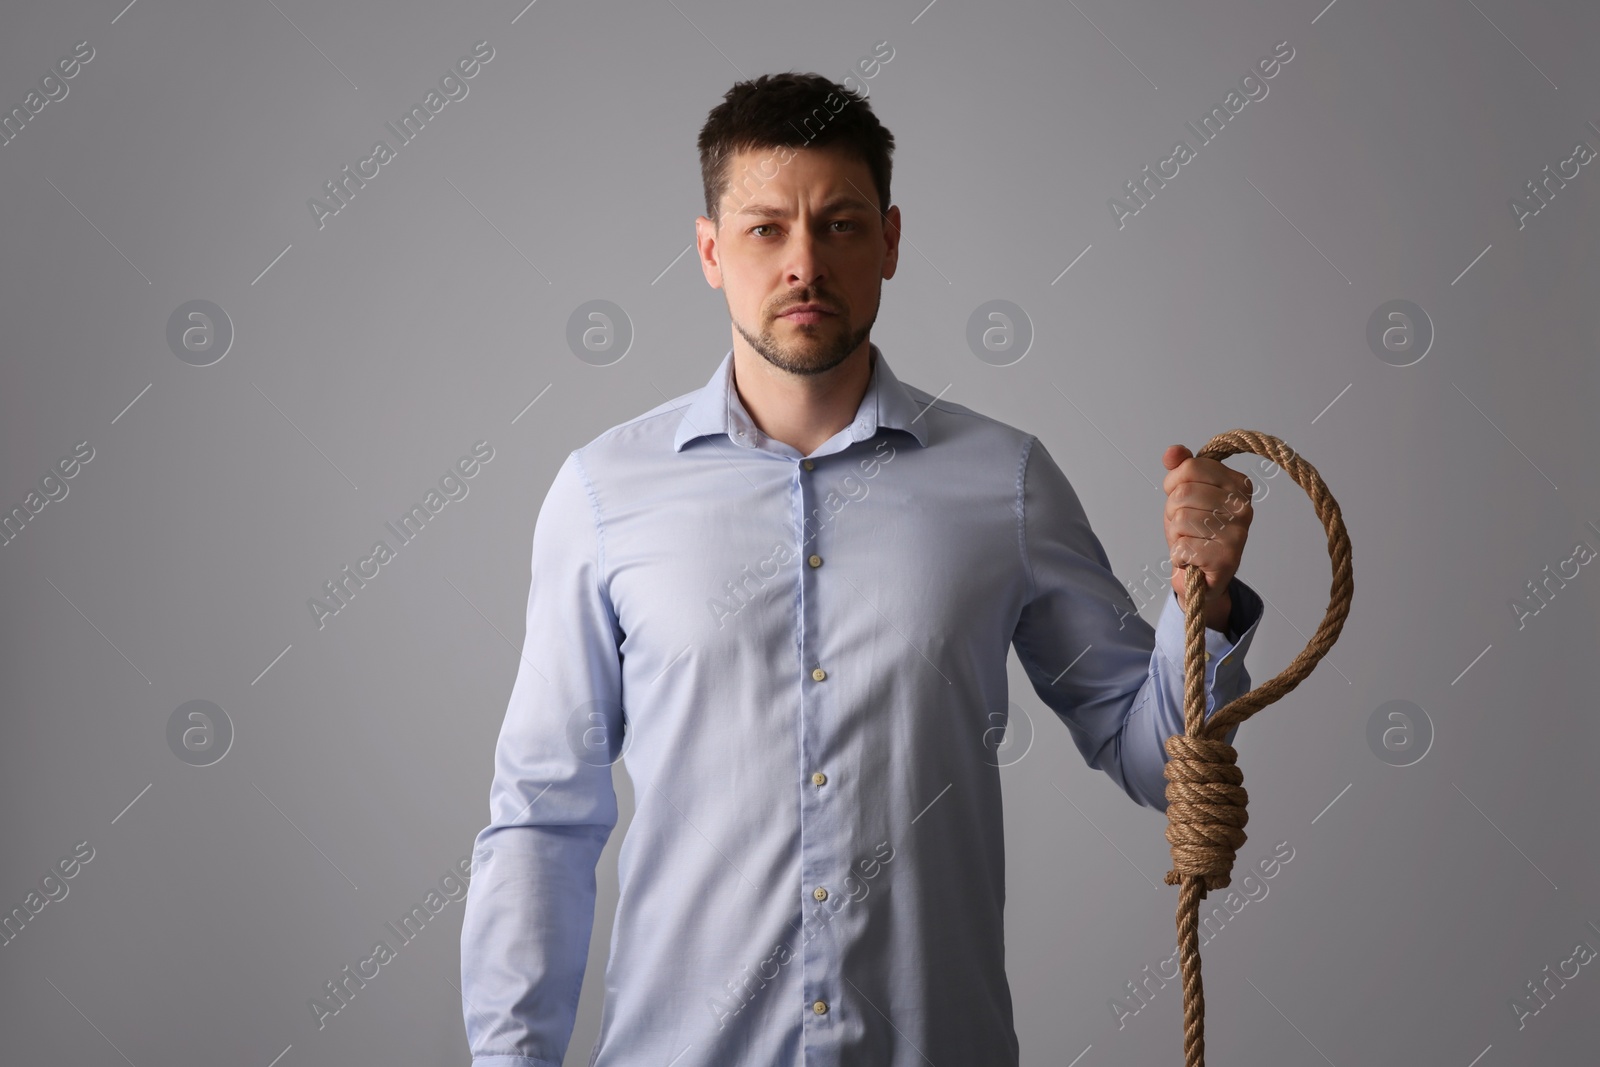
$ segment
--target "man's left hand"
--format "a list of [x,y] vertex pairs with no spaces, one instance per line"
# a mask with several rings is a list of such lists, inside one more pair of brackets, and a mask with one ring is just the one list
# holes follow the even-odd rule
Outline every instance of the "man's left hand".
[[1211,458],[1196,458],[1188,448],[1180,444],[1168,446],[1162,457],[1167,472],[1161,488],[1168,494],[1164,510],[1164,530],[1173,567],[1172,587],[1183,604],[1188,563],[1194,563],[1204,575],[1207,589],[1204,605],[1206,627],[1224,632],[1232,607],[1227,588],[1239,567],[1253,513],[1251,502],[1253,487],[1249,477]]

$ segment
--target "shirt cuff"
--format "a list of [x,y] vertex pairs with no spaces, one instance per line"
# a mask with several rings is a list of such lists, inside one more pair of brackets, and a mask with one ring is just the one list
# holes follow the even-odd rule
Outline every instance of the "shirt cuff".
[[[1243,660],[1254,637],[1264,606],[1259,595],[1236,576],[1231,579],[1228,590],[1232,605],[1228,622],[1229,630],[1240,635],[1232,641],[1226,633],[1208,627],[1204,631],[1205,646],[1209,656],[1205,664],[1205,682],[1208,716],[1216,710],[1212,694],[1219,689],[1228,693],[1228,701],[1248,691],[1248,676],[1245,672]],[[1185,614],[1176,592],[1170,587],[1156,627],[1156,647],[1178,678],[1183,677],[1185,657]]]

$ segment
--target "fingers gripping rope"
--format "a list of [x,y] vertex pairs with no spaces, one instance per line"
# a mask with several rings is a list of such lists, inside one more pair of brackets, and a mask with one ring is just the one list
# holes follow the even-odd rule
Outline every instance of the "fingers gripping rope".
[[1167,831],[1174,867],[1165,874],[1165,884],[1181,886],[1177,918],[1185,1016],[1185,1067],[1204,1067],[1204,999],[1198,943],[1199,902],[1212,889],[1228,887],[1235,854],[1246,840],[1247,796],[1234,748],[1221,739],[1228,729],[1295,689],[1336,641],[1348,613],[1352,593],[1351,548],[1340,510],[1315,468],[1280,439],[1264,433],[1237,429],[1214,436],[1196,456],[1220,460],[1245,451],[1271,459],[1308,493],[1327,533],[1333,576],[1328,609],[1319,628],[1298,656],[1278,675],[1205,717],[1204,575],[1196,565],[1187,564],[1184,602],[1186,619],[1184,712],[1185,732],[1166,739]]

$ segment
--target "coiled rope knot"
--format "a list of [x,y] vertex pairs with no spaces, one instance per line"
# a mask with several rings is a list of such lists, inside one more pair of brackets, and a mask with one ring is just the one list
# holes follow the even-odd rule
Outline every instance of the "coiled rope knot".
[[1184,876],[1203,878],[1204,890],[1228,887],[1236,853],[1246,840],[1248,792],[1242,787],[1243,772],[1236,764],[1236,749],[1222,740],[1177,734],[1168,737],[1164,745],[1169,758],[1165,766],[1168,827],[1166,831],[1174,867],[1165,874],[1165,884],[1181,886]]

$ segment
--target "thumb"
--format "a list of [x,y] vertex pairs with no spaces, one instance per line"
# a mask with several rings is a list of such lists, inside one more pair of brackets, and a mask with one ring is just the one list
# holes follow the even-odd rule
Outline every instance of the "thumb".
[[1165,468],[1171,470],[1177,467],[1188,458],[1192,458],[1193,454],[1186,446],[1179,444],[1169,445],[1163,454],[1162,460]]

